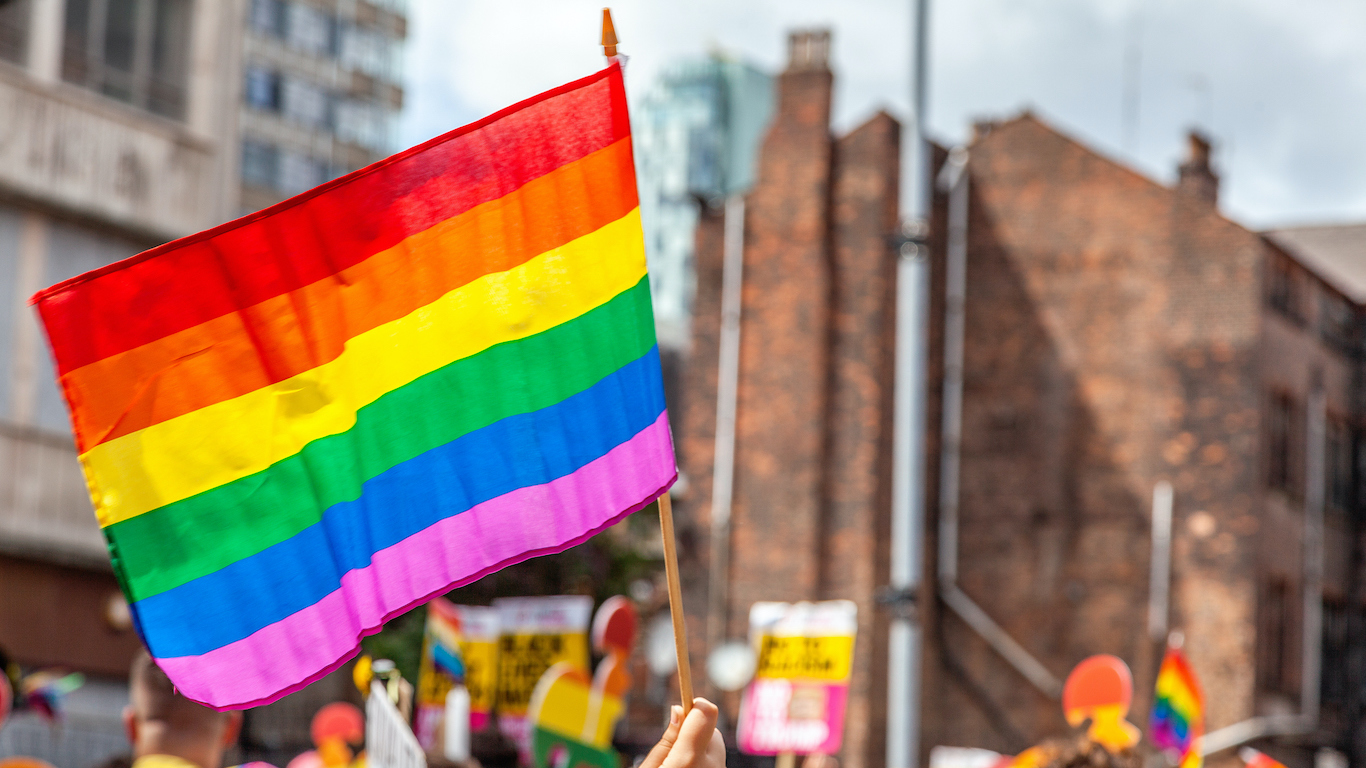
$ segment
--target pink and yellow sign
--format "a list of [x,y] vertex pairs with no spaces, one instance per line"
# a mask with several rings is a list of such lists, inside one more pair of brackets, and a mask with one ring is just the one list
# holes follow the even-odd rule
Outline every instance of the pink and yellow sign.
[[802,754],[833,753],[840,750],[857,621],[855,603],[845,600],[814,603],[754,603],[750,612],[751,637],[757,656],[755,677],[743,694],[737,736],[740,750],[748,754],[769,755],[789,752]]

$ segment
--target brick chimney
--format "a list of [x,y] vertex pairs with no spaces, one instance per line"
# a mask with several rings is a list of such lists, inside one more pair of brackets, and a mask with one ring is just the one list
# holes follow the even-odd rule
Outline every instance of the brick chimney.
[[1212,169],[1210,163],[1211,143],[1208,137],[1195,129],[1188,133],[1188,157],[1179,167],[1179,179],[1177,185],[1177,191],[1205,201],[1212,205],[1217,205],[1219,179]]

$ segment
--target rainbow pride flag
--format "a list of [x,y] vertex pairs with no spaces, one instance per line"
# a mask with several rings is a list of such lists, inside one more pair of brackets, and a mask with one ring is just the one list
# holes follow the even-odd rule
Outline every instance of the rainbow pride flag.
[[265,210],[56,285],[34,297],[50,339],[93,504],[141,636],[161,667],[187,696],[216,708],[242,708],[271,702],[337,668],[386,620],[456,586],[521,560],[571,547],[657,498],[675,480],[675,463],[665,411],[635,183],[630,130],[620,66],[602,70]]
[[1178,648],[1168,647],[1158,673],[1154,702],[1149,725],[1149,734],[1154,744],[1182,768],[1199,768],[1203,762],[1197,743],[1204,732],[1204,706],[1201,688],[1187,660]]

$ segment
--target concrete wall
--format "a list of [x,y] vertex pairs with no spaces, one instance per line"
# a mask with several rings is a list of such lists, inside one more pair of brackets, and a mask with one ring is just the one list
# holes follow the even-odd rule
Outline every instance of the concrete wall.
[[163,240],[185,235],[216,223],[215,204],[221,183],[216,171],[213,144],[193,136],[179,124],[136,114],[133,109],[67,84],[44,84],[6,67],[0,67],[0,151],[0,189],[43,205],[103,220],[112,225]]
[[236,208],[239,47],[246,0],[196,1],[188,30],[191,53],[185,121],[165,119],[61,80],[64,0],[33,0],[25,65],[0,64],[0,279],[0,477],[0,552],[108,572],[107,552],[93,515],[70,436],[69,424],[45,342],[27,298],[41,288],[221,222]]

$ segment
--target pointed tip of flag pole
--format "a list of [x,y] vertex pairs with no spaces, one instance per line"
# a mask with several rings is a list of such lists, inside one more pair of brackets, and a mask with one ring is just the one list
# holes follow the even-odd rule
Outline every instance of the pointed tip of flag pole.
[[602,32],[601,43],[605,56],[610,59],[617,55],[617,47],[618,41],[612,20],[610,8],[604,7],[602,14]]

